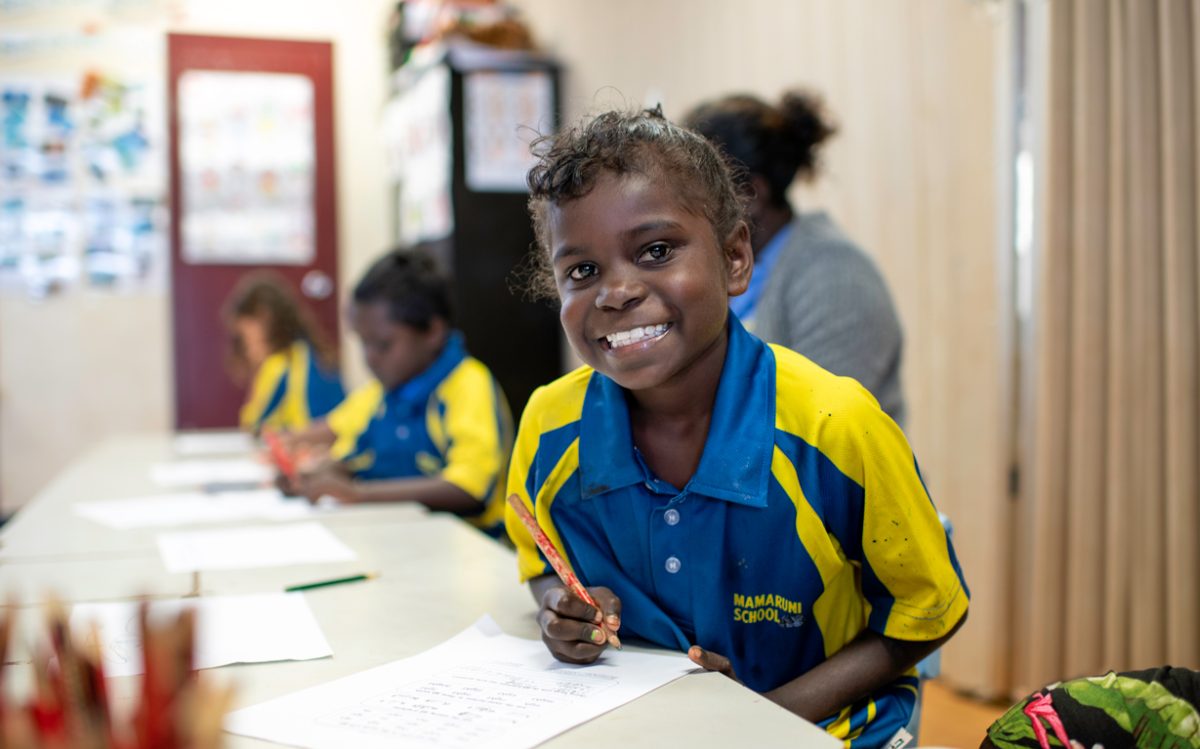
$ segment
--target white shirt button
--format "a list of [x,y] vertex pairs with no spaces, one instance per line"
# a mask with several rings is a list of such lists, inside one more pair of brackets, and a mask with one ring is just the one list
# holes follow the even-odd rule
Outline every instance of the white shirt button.
[[675,574],[681,569],[681,562],[676,556],[671,556],[666,559],[665,564],[665,568],[668,573]]
[[673,526],[677,525],[680,521],[680,514],[677,509],[672,508],[666,510],[664,514],[664,520],[668,525]]

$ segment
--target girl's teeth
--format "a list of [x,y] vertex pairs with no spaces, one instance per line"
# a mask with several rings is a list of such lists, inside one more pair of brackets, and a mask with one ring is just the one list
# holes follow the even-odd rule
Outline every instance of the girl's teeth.
[[611,347],[615,348],[636,343],[645,339],[660,336],[667,330],[667,324],[660,324],[656,325],[640,327],[629,330],[616,333],[606,336]]

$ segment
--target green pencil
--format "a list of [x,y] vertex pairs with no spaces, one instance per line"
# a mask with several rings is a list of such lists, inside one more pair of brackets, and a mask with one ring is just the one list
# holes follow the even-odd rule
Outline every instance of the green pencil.
[[369,580],[378,577],[378,573],[364,573],[343,577],[330,579],[308,583],[298,584],[286,587],[284,592],[294,592],[307,590],[346,583]]

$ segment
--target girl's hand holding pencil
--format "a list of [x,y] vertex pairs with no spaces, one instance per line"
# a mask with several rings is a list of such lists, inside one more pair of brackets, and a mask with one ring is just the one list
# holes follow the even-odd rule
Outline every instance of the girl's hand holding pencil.
[[538,619],[543,641],[557,660],[575,664],[594,663],[609,643],[619,647],[616,631],[620,625],[620,599],[607,587],[593,587],[585,590],[596,605],[588,604],[565,586],[553,585],[546,588],[542,595]]
[[518,494],[508,496],[509,507],[527,529],[563,584],[559,586],[545,584],[540,588],[539,601],[541,608],[538,618],[544,641],[557,659],[572,663],[591,663],[597,659],[607,643],[619,649],[622,645],[616,633],[620,625],[620,600],[612,591],[604,587],[585,589],[576,576],[542,530]]

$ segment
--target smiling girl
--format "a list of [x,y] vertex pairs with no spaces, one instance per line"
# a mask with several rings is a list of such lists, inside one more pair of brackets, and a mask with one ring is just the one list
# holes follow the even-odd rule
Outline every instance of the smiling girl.
[[708,141],[650,111],[639,114],[608,113],[547,140],[529,179],[531,210],[543,265],[543,286],[558,296],[564,332],[585,366],[536,391],[522,417],[507,486],[526,503],[600,606],[604,617],[563,588],[513,512],[507,517],[521,572],[537,599],[543,640],[557,659],[574,663],[594,662],[604,651],[604,626],[687,652],[699,665],[723,672],[856,746],[879,746],[903,734],[915,707],[917,661],[947,640],[966,617],[968,593],[952,548],[923,485],[905,435],[856,381],[831,375],[800,355],[755,339],[728,311],[728,298],[745,292],[754,264],[749,232],[728,168]]

